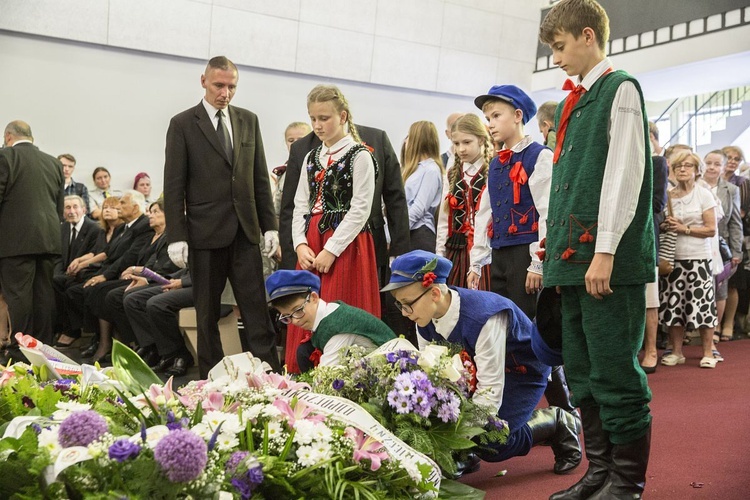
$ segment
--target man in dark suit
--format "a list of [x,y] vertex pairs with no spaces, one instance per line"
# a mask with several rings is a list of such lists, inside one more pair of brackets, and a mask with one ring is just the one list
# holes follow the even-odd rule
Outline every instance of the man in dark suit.
[[65,290],[76,280],[75,274],[68,274],[68,267],[73,260],[87,254],[95,252],[96,244],[102,229],[97,223],[85,216],[87,211],[85,200],[79,195],[69,195],[64,197],[64,205],[63,214],[66,221],[60,226],[62,255],[55,265],[53,276],[53,283],[57,299],[57,311],[58,323],[64,332],[57,340],[55,347],[60,348],[69,347],[81,334],[80,328],[74,330],[70,328],[67,311],[70,306]]
[[209,370],[224,357],[217,323],[220,318],[220,298],[228,277],[248,335],[242,345],[247,345],[254,356],[266,362],[276,371],[281,370],[276,348],[275,333],[265,300],[261,255],[263,249],[269,256],[278,253],[278,234],[265,155],[257,116],[250,111],[229,105],[237,88],[238,70],[229,59],[219,56],[210,60],[200,81],[206,95],[199,104],[173,117],[167,133],[164,181],[164,194],[170,257],[178,266],[185,267],[189,253],[195,303],[198,320],[198,356],[200,377],[205,378]]
[[[375,247],[380,287],[388,283],[390,277],[389,266],[389,256],[397,256],[409,251],[409,222],[402,178],[398,159],[386,134],[383,130],[360,125],[355,125],[365,145],[371,148],[379,169],[375,184],[374,198],[369,221]],[[310,133],[292,144],[287,164],[285,185],[282,195],[281,211],[279,221],[282,252],[281,269],[295,269],[297,262],[297,257],[292,241],[292,222],[294,207],[294,198],[305,155],[322,143],[314,133]],[[395,307],[391,294],[381,293],[382,319],[397,333],[410,333],[401,331],[403,324],[400,313]],[[390,248],[385,233],[385,223],[382,206],[384,202],[390,238]]]
[[33,137],[29,125],[21,121],[13,121],[4,129],[4,143],[6,147],[0,151],[0,245],[0,284],[8,305],[13,329],[33,336],[45,343],[52,343],[55,297],[52,285],[52,278],[55,261],[60,255],[60,228],[59,215],[63,199],[63,179],[62,166],[57,159],[40,151],[33,143]]

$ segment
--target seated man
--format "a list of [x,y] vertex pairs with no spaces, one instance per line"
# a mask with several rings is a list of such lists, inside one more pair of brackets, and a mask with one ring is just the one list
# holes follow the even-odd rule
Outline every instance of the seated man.
[[321,282],[318,276],[308,271],[279,270],[270,275],[265,284],[271,306],[278,310],[281,315],[278,320],[285,324],[292,323],[301,328],[312,332],[312,338],[303,338],[297,352],[297,360],[301,372],[307,371],[318,365],[329,366],[338,364],[340,351],[348,346],[357,345],[373,349],[395,338],[395,334],[384,322],[365,311],[348,305],[340,301],[328,303],[319,297]]
[[508,422],[510,433],[506,443],[477,450],[477,454],[486,461],[497,462],[516,456],[524,456],[535,444],[550,444],[555,455],[554,473],[561,474],[569,472],[581,463],[581,451],[574,416],[556,407],[535,410],[545,390],[550,368],[539,360],[532,349],[532,335],[538,335],[536,328],[524,313],[511,301],[495,293],[446,286],[446,280],[452,267],[451,261],[428,252],[416,250],[396,258],[392,263],[390,283],[382,289],[392,293],[402,314],[417,323],[418,339],[421,348],[427,343],[438,340],[462,344],[476,366],[477,387],[473,397],[475,403],[489,407],[500,418]]

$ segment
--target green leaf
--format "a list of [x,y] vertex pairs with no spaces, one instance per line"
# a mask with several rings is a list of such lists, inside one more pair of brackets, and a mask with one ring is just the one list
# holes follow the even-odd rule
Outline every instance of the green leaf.
[[112,361],[114,370],[118,380],[133,394],[138,394],[146,392],[152,384],[163,385],[162,381],[134,351],[125,345],[115,339],[112,350]]
[[446,479],[442,479],[440,487],[439,498],[444,499],[479,500],[485,499],[485,492],[454,480]]

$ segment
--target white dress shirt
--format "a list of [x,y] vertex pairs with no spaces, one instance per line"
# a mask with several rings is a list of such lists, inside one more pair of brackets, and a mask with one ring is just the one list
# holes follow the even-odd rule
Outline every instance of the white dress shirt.
[[[202,101],[204,107],[211,121],[213,128],[216,130],[218,126],[219,120],[216,114],[219,110],[206,101],[205,98]],[[228,108],[221,110],[224,117],[224,124],[228,131],[230,139],[234,148],[233,135],[233,130],[230,117],[229,116]]]
[[[448,238],[448,231],[450,222],[448,218],[450,213],[446,208],[445,204],[439,208],[438,225],[436,235],[436,254],[445,256],[446,252],[445,245]],[[463,179],[468,187],[472,179],[480,170],[484,164],[484,156],[482,155],[473,163],[463,162]],[[450,192],[450,179],[444,183],[443,196],[444,201]]]
[[[353,162],[353,192],[349,210],[324,246],[326,250],[338,257],[358,235],[362,230],[368,220],[373,200],[375,187],[375,171],[371,155],[362,151],[355,156]],[[307,244],[304,216],[310,213],[309,200],[309,187],[306,167],[311,151],[305,157],[294,200],[294,206],[292,226],[293,245],[295,249],[302,244]],[[329,148],[323,145],[320,152],[319,160],[324,167],[328,163],[329,152],[335,153],[330,155],[334,163],[345,155],[356,143],[350,135],[347,135]]]
[[[542,263],[536,252],[539,250],[539,243],[546,235],[546,220],[548,212],[553,160],[553,153],[550,149],[546,148],[539,153],[532,175],[528,178],[528,184],[536,210],[539,215],[538,222],[538,240],[529,244],[529,251],[531,258],[531,264],[527,270],[542,275]],[[481,277],[481,268],[491,262],[492,254],[489,235],[486,230],[492,219],[492,209],[490,196],[485,193],[482,197],[475,221],[475,228],[485,228],[485,230],[475,230],[474,237],[474,245],[470,253],[470,270]],[[530,136],[525,136],[522,140],[509,149],[515,153],[520,153],[533,142]]]
[[[343,333],[332,336],[323,348],[323,353],[320,359],[319,366],[334,366],[340,364],[339,350],[355,345],[371,349],[376,349],[375,344],[368,338],[361,335],[341,332]],[[335,303],[328,303],[320,299],[318,305],[316,316],[313,327],[313,333],[317,328],[322,320],[339,308],[339,304]]]
[[[504,311],[489,318],[480,331],[477,341],[473,360],[476,367],[477,388],[472,402],[492,409],[494,414],[498,411],[502,403],[505,379],[505,359],[508,317]],[[438,334],[447,340],[458,322],[460,311],[460,297],[454,289],[448,289],[451,296],[451,303],[445,315],[432,321]],[[428,343],[422,336],[418,335],[419,348],[423,349]]]

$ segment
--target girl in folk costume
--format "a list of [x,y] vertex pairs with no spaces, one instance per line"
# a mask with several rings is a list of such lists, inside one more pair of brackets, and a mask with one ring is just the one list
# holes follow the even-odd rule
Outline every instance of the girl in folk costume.
[[[467,274],[470,268],[470,252],[473,245],[475,228],[475,216],[486,186],[488,165],[494,153],[492,141],[485,126],[475,114],[466,114],[454,122],[451,132],[455,155],[455,162],[448,174],[448,189],[444,209],[440,211],[438,227],[436,252],[452,261],[453,265],[448,280],[448,285],[467,287]],[[482,273],[477,289],[489,290],[490,269],[488,264]],[[488,228],[478,228],[484,232]]]
[[[293,244],[298,258],[297,268],[317,273],[321,280],[321,294],[329,300],[345,300],[347,304],[363,309],[379,318],[381,310],[374,245],[367,223],[373,200],[377,166],[368,148],[362,144],[352,120],[348,102],[337,87],[329,85],[318,85],[308,95],[307,104],[313,130],[323,143],[306,155],[295,196],[292,229]],[[299,371],[296,355],[298,344],[308,341],[312,333],[290,325],[287,333],[286,356],[287,369],[291,374]]]

